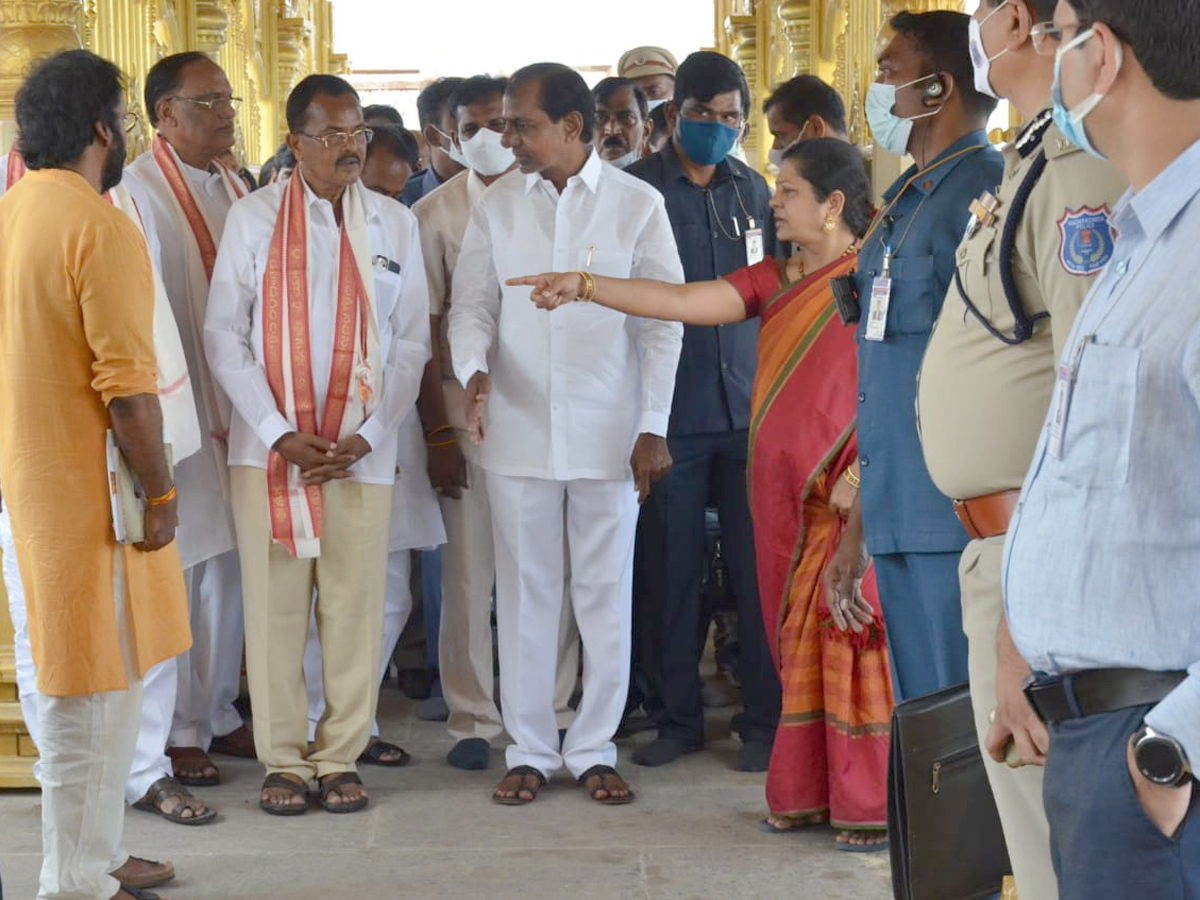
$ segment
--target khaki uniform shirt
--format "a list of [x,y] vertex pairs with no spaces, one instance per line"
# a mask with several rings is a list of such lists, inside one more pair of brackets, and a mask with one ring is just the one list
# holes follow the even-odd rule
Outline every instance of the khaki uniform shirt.
[[[1074,147],[1052,123],[1040,139],[1048,164],[1030,195],[1015,237],[1011,271],[1027,317],[1047,310],[1051,316],[1037,322],[1030,340],[1010,346],[990,333],[968,308],[957,285],[952,282],[930,339],[918,379],[918,419],[926,465],[937,488],[953,499],[968,499],[1021,487],[1034,452],[1052,392],[1056,362],[1078,310],[1099,271],[1112,255],[1114,242],[1107,219],[1127,185],[1113,166]],[[964,238],[957,251],[957,266],[963,290],[996,330],[1012,337],[1015,323],[1002,287],[1000,265],[1001,236],[1015,195],[1038,155],[1034,134],[1046,111],[1017,142],[1004,147],[1005,171],[994,222],[985,223]]]
[[474,203],[487,187],[473,170],[469,169],[456,175],[414,204],[412,211],[417,216],[429,292],[431,316],[440,317],[439,333],[434,339],[440,341],[443,394],[448,423],[458,429],[466,431],[465,392],[455,377],[447,334],[449,309],[451,301],[453,274]]

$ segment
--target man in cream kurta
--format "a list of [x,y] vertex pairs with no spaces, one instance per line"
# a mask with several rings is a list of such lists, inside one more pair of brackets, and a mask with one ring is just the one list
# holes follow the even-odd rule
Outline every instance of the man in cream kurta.
[[[99,195],[119,183],[123,161],[124,80],[115,66],[84,50],[52,56],[35,68],[17,95],[16,112],[29,174],[0,200],[0,467],[29,618],[30,639],[38,680],[44,855],[38,900],[130,900],[108,872],[123,838],[123,785],[132,757],[141,700],[141,681],[150,667],[185,650],[190,643],[179,554],[173,543],[176,515],[156,387],[153,275],[145,243],[130,219]],[[148,496],[144,541],[136,546],[114,544],[104,446],[109,428]],[[83,150],[67,146],[47,118],[74,114],[93,137]],[[69,93],[74,97],[68,112],[53,100]]]
[[[505,279],[552,270],[586,269],[596,274],[682,282],[682,268],[660,193],[601,161],[590,146],[595,114],[591,93],[577,73],[557,64],[539,64],[515,73],[505,94],[505,144],[513,149],[522,170],[500,178],[474,205],[455,272],[449,331],[455,373],[465,388],[491,504],[496,558],[498,631],[504,724],[515,743],[506,751],[509,771],[493,796],[500,803],[530,802],[546,779],[565,764],[597,801],[628,802],[632,794],[613,769],[617,754],[612,740],[625,705],[630,667],[632,558],[638,496],[633,476],[645,494],[650,479],[660,471],[682,334],[681,325],[633,318],[582,303],[553,318],[533,306],[527,289],[505,287]],[[584,647],[583,700],[560,745],[553,709],[557,637],[567,576],[564,555],[568,561],[571,598]],[[571,111],[554,120],[541,104],[543,96],[571,97]]]
[[215,159],[219,153],[233,145],[235,113],[229,85],[223,71],[203,54],[193,52],[168,56],[154,65],[146,77],[145,99],[151,122],[158,132],[153,145],[130,165],[126,177],[148,197],[161,254],[163,280],[176,317],[194,386],[201,423],[201,451],[177,466],[180,506],[179,546],[188,586],[194,647],[177,661],[176,690],[170,697],[157,690],[150,698],[169,729],[166,741],[177,778],[186,785],[216,784],[220,774],[206,754],[212,742],[251,754],[251,738],[233,705],[240,688],[242,637],[241,589],[227,484],[225,433],[228,427],[228,404],[214,383],[202,349],[202,331],[211,271],[229,207],[246,192],[241,182]]
[[[322,805],[335,812],[365,807],[368,797],[355,773],[355,761],[367,745],[376,702],[389,524],[400,421],[413,406],[429,350],[428,301],[415,220],[405,208],[362,188],[358,179],[369,138],[356,92],[336,76],[309,76],[288,97],[289,144],[300,162],[289,179],[259,191],[234,206],[227,222],[214,275],[205,328],[206,351],[214,375],[233,403],[229,459],[235,522],[242,570],[249,683],[256,716],[255,746],[268,774],[259,802],[264,811],[278,815],[301,814],[307,806],[304,784],[313,775],[321,780]],[[327,706],[309,750],[303,656],[314,588]]]

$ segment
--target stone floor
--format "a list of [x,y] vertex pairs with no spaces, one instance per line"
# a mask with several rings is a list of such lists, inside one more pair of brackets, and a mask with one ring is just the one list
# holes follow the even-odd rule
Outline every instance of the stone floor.
[[[256,808],[261,771],[255,762],[218,758],[225,782],[219,787],[196,791],[222,813],[214,824],[190,829],[129,809],[125,844],[136,855],[175,861],[178,879],[159,891],[174,900],[347,900],[364,897],[386,900],[593,900],[784,900],[882,900],[891,896],[887,855],[837,852],[829,828],[781,836],[762,833],[756,826],[764,814],[763,775],[738,773],[730,768],[738,745],[728,734],[728,709],[711,714],[708,749],[660,769],[643,769],[625,761],[621,767],[639,795],[632,806],[604,807],[593,803],[563,774],[555,778],[532,807],[503,807],[489,802],[490,789],[503,770],[502,752],[494,750],[491,770],[467,773],[448,767],[443,758],[451,744],[443,725],[421,722],[391,681],[380,699],[384,735],[412,752],[414,763],[403,769],[365,768],[364,777],[373,797],[364,813],[336,817],[317,810],[293,819],[267,817]],[[0,792],[0,870],[7,900],[33,900],[40,861],[40,810],[37,792]],[[623,762],[636,742],[629,739],[620,743]]]

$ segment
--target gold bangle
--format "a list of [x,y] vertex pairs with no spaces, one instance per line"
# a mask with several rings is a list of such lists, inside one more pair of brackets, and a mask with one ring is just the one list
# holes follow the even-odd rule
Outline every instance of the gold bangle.
[[425,438],[428,439],[436,435],[446,431],[452,431],[454,426],[447,424],[445,425],[439,426],[425,432]]
[[848,468],[844,471],[843,476],[847,482],[852,488],[857,489],[861,487],[861,480],[860,476],[855,474],[852,469]]
[[448,440],[437,442],[427,442],[427,448],[434,449],[443,448],[456,445],[457,443],[457,438],[452,438]]
[[176,499],[177,495],[177,488],[173,485],[167,492],[159,496],[146,498],[146,504],[149,508],[164,506]]
[[594,299],[595,293],[595,281],[592,275],[586,271],[580,271],[576,274],[579,274],[584,283],[584,292],[575,298],[577,302],[590,302]]

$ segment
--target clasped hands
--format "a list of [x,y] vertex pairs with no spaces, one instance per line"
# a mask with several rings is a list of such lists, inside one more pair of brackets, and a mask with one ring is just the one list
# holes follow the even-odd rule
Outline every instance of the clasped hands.
[[302,481],[306,484],[319,485],[331,480],[351,478],[349,468],[371,451],[369,443],[359,435],[353,435],[340,442],[331,442],[320,436],[299,432],[289,432],[279,439],[272,449],[287,461],[299,467]]

